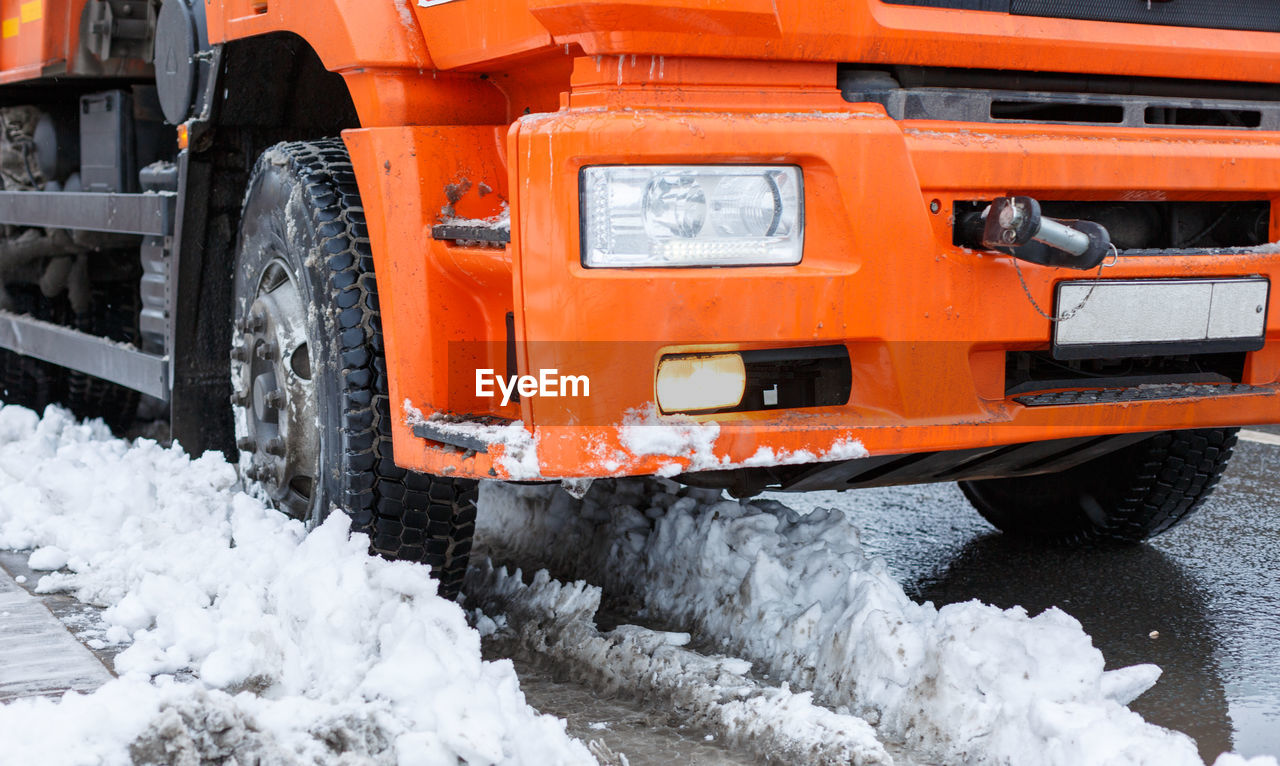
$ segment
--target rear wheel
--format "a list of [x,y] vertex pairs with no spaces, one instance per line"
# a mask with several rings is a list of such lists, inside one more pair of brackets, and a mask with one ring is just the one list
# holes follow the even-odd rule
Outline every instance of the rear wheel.
[[1197,510],[1211,493],[1225,469],[1236,441],[1237,428],[1162,432],[1148,439],[1061,472],[1032,476],[960,482],[961,490],[985,519],[1004,532],[1051,543],[1084,544],[1109,540],[1136,542],[1164,532]]
[[[0,350],[0,398],[4,403],[24,406],[41,413],[47,405],[62,401],[66,370],[44,361],[7,350]],[[44,319],[49,317],[36,311],[42,307],[43,298],[33,285],[16,285],[5,288],[12,304],[11,309],[17,313],[26,313]]]
[[370,534],[372,551],[387,557],[430,564],[444,594],[455,595],[465,571],[475,519],[476,482],[409,472],[396,466],[392,452],[391,419],[375,278],[363,212],[352,168],[341,140],[279,144],[262,154],[251,178],[242,216],[234,284],[234,328],[231,368],[233,408],[241,477],[283,512],[315,525],[335,506],[351,514],[354,529]]
[[[0,352],[0,400],[41,411],[49,404],[60,403],[82,418],[101,418],[115,433],[122,434],[136,419],[141,394],[132,389],[80,372],[5,350]],[[77,313],[65,294],[45,296],[37,286],[29,284],[10,285],[7,289],[15,311],[129,345],[136,345],[139,302],[136,277],[130,270],[117,268],[91,271],[85,306]],[[129,253],[113,253],[125,264]]]
[[[139,339],[138,318],[141,307],[141,300],[138,290],[138,273],[127,271],[124,279],[96,279],[92,282],[90,301],[87,311],[71,315],[69,324],[86,333],[110,338],[118,342],[136,346]],[[141,395],[132,389],[76,371],[67,371],[67,392],[65,402],[70,409],[81,417],[100,417],[117,433],[123,433],[136,421]]]

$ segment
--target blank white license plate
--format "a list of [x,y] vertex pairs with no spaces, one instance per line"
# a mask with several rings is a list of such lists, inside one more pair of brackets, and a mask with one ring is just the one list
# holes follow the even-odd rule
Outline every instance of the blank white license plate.
[[1262,347],[1270,286],[1266,278],[1224,278],[1220,279],[1071,281],[1058,284],[1056,304],[1058,317],[1070,313],[1088,294],[1088,299],[1073,315],[1054,324],[1054,355],[1057,359],[1223,352],[1255,350]]

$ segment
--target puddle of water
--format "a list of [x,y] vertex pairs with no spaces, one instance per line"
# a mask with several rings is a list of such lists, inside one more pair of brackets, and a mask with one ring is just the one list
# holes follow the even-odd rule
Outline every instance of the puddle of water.
[[943,604],[976,599],[1003,607],[1024,606],[1032,615],[1056,605],[1079,620],[1107,659],[1108,668],[1140,663],[1157,663],[1165,672],[1158,684],[1130,706],[1148,721],[1192,735],[1208,763],[1227,749],[1249,756],[1280,754],[1280,581],[1275,575],[1277,562],[1276,533],[1280,526],[1280,448],[1242,442],[1214,498],[1185,523],[1147,545],[1091,550],[1059,551],[1033,548],[993,532],[952,484],[771,496],[798,510],[817,507],[839,507],[862,529],[867,550],[881,556],[912,598]]
[[629,766],[667,766],[671,764],[690,764],[698,766],[732,766],[761,763],[757,757],[727,748],[719,744],[704,731],[683,727],[673,720],[680,712],[647,705],[645,701],[600,695],[585,682],[572,678],[568,669],[544,667],[545,663],[528,662],[509,646],[487,642],[484,651],[486,659],[508,658],[514,663],[527,701],[538,711],[566,719],[569,734],[587,743],[596,742],[593,751],[605,764],[620,766],[624,761],[616,756],[624,756]]

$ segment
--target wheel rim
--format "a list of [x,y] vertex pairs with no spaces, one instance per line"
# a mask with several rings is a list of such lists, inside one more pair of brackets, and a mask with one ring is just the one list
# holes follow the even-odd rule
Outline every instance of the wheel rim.
[[318,486],[321,447],[316,392],[312,372],[306,324],[307,314],[298,279],[283,260],[275,258],[262,269],[252,301],[245,315],[238,319],[232,345],[231,377],[240,473],[246,483],[257,487],[276,507],[298,519],[313,520]]

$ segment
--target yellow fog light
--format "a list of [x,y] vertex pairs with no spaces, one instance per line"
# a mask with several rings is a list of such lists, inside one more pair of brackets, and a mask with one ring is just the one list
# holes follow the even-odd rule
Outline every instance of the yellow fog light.
[[664,412],[690,412],[731,408],[740,404],[745,391],[745,367],[740,354],[727,354],[670,356],[661,359],[658,366],[656,388],[659,407]]

